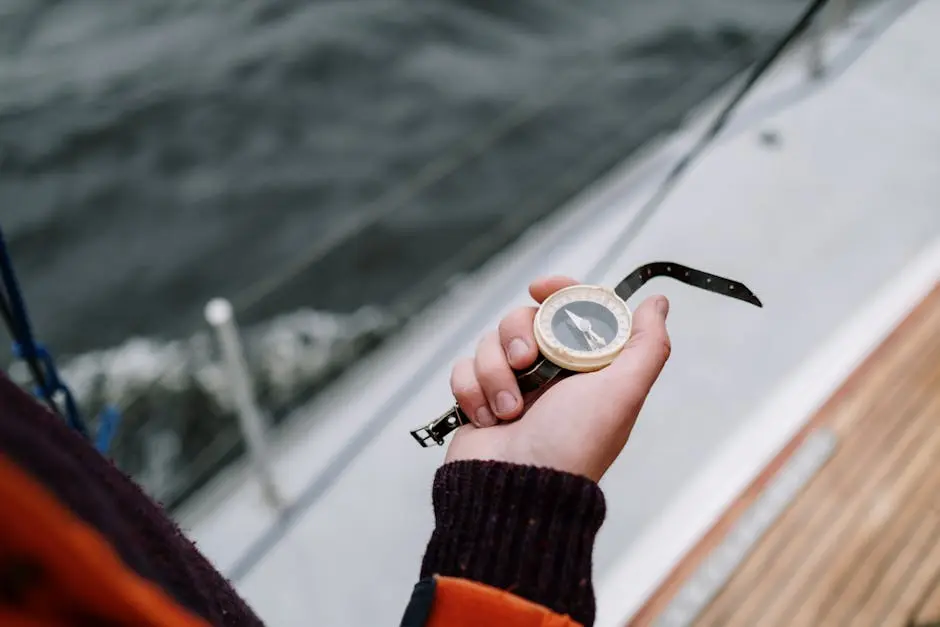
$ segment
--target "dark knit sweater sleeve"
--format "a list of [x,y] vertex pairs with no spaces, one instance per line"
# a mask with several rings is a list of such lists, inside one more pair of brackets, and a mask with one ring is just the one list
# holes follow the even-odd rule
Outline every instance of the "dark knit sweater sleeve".
[[598,485],[587,478],[550,469],[488,461],[459,461],[444,465],[437,471],[433,485],[433,500],[436,524],[422,564],[421,578],[436,575],[466,578],[503,589],[571,617],[587,626],[594,624],[595,602],[592,581],[592,556],[595,538],[605,516],[604,498]]
[[87,441],[65,426],[64,422],[14,384],[0,370],[0,452],[41,484],[78,518],[101,534],[120,556],[126,565],[158,586],[181,605],[214,625],[239,627],[260,626],[261,622],[233,588],[186,537],[161,507],[150,499],[133,481],[97,452]]

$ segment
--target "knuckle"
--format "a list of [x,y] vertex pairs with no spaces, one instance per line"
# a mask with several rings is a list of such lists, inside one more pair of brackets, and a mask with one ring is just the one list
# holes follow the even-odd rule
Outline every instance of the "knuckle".
[[663,359],[664,362],[668,360],[671,355],[672,349],[672,344],[671,340],[667,334],[661,340],[661,346],[663,353],[664,358]]
[[644,352],[650,355],[655,355],[664,362],[670,357],[672,349],[671,341],[667,333],[661,332],[643,331],[635,334],[631,339],[629,344],[638,348],[643,347]]
[[531,319],[532,315],[530,308],[522,307],[512,311],[503,318],[498,325],[500,334],[504,336],[508,333],[514,334],[525,328],[528,321]]
[[451,373],[450,380],[451,389],[455,396],[469,397],[478,386],[478,384],[475,379],[472,361],[467,358],[456,363],[453,368]]
[[489,346],[499,343],[499,337],[497,331],[489,331],[482,336],[477,345],[477,352],[478,360],[480,356],[485,354]]
[[463,383],[453,387],[452,391],[456,399],[463,404],[473,404],[477,402],[482,393],[478,385],[471,383]]
[[651,350],[655,350],[656,355],[661,357],[662,361],[665,361],[669,356],[671,352],[671,343],[669,337],[664,333],[651,333],[648,340]]
[[463,380],[459,381],[455,381],[451,383],[451,390],[458,401],[463,402],[474,402],[483,394],[480,389],[480,385],[475,381],[470,381]]
[[464,357],[457,360],[454,364],[451,373],[452,379],[468,371],[472,372],[473,359],[469,357]]
[[496,363],[483,363],[477,362],[475,373],[477,379],[483,388],[490,388],[497,387],[501,379],[502,371],[500,364]]

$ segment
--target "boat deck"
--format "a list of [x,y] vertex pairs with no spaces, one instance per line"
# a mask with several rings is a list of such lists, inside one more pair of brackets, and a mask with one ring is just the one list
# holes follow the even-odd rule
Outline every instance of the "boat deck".
[[351,369],[271,436],[272,469],[287,508],[281,512],[265,505],[249,464],[241,463],[212,483],[178,515],[181,525],[269,625],[377,625],[399,616],[410,593],[434,522],[429,486],[445,450],[419,450],[407,432],[453,403],[448,383],[450,367],[458,357],[471,354],[478,338],[514,306],[528,304],[526,284],[537,275],[559,273],[610,286],[639,264],[655,260],[675,260],[743,281],[759,294],[766,307],[760,310],[665,281],[650,288],[669,296],[673,355],[631,436],[630,448],[606,474],[607,516],[593,554],[599,627],[622,626],[737,496],[856,366],[920,300],[940,275],[940,180],[937,176],[940,64],[935,64],[940,3],[891,0],[862,10],[826,40],[827,73],[808,81],[805,47],[797,47],[757,86],[725,132],[652,215],[645,209],[658,184],[701,131],[707,117],[693,116],[682,129],[623,164],[452,289],[374,354]]
[[[699,626],[785,626],[848,625],[888,627],[940,625],[940,475],[940,284],[866,361],[767,468],[677,568],[630,625],[683,623]],[[835,441],[834,448],[827,460],[758,540],[701,613],[694,617],[668,616],[680,591],[688,594],[690,578],[702,575],[701,565],[723,545],[732,530],[754,507],[771,481],[814,433],[824,433]]]

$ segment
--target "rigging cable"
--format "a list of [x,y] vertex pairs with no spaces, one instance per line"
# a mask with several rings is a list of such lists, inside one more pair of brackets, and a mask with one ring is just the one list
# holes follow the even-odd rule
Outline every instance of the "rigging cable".
[[[340,475],[377,436],[389,422],[388,417],[398,412],[411,398],[416,389],[463,340],[453,337],[446,345],[439,347],[415,376],[393,394],[356,432],[316,476],[305,486],[297,497],[280,514],[278,520],[248,547],[227,570],[226,577],[235,582],[242,580],[299,520],[301,513],[311,507],[338,479]],[[646,203],[638,215],[617,237],[589,274],[597,274],[604,266],[612,263],[622,251],[621,244],[629,240],[659,207],[666,196],[695,158],[703,152],[725,126],[739,104],[788,46],[792,44],[807,28],[829,0],[813,0],[794,24],[752,68],[745,80],[696,144],[676,163],[662,182],[651,200]],[[467,324],[458,334],[470,332]],[[633,223],[640,223],[635,229]]]
[[585,282],[600,282],[601,278],[622,252],[622,246],[632,239],[646,224],[694,161],[705,151],[727,125],[738,106],[770,67],[793,42],[806,31],[829,0],[813,0],[805,9],[793,26],[774,45],[763,58],[759,59],[752,67],[744,81],[695,143],[674,165],[657,188],[654,194],[642,207],[635,218],[628,223],[592,269]]
[[[0,227],[0,313],[13,341],[13,355],[25,362],[34,381],[34,393],[44,401],[54,413],[64,418],[67,425],[87,439],[90,439],[89,431],[69,388],[60,377],[53,357],[46,347],[35,340],[29,318],[2,229]],[[95,447],[102,453],[106,452],[114,433],[119,416],[113,408],[106,408],[101,417],[100,424],[95,440]],[[60,399],[65,407],[60,408]]]
[[[2,229],[0,229],[0,298],[0,309],[13,341],[13,352],[16,357],[24,360],[34,380],[35,392],[50,408],[55,413],[61,415],[55,396],[55,392],[52,388],[40,361],[41,349],[33,340],[32,331],[22,298],[17,279],[14,273]],[[83,434],[87,433],[80,429]]]

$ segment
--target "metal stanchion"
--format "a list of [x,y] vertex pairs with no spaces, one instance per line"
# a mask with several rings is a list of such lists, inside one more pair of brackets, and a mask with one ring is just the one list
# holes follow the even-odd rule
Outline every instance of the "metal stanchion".
[[807,49],[808,57],[807,61],[809,74],[811,80],[817,80],[823,77],[826,71],[825,50],[827,28],[826,19],[817,19],[809,28],[806,35],[809,39]]
[[827,72],[826,53],[826,40],[829,33],[844,29],[848,26],[850,17],[854,8],[855,0],[831,0],[830,4],[823,10],[823,14],[810,27],[806,34],[808,39],[807,54],[808,69],[811,79],[815,80],[823,77]]
[[205,318],[215,331],[218,338],[230,388],[232,393],[241,430],[247,445],[253,466],[265,501],[272,507],[279,510],[283,507],[283,501],[277,489],[272,470],[265,437],[266,421],[255,400],[254,387],[248,370],[243,348],[235,321],[231,303],[227,299],[218,298],[210,301],[205,308]]

